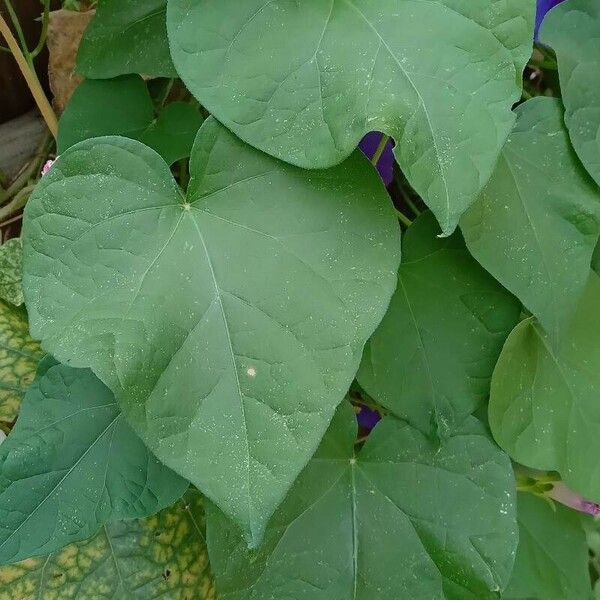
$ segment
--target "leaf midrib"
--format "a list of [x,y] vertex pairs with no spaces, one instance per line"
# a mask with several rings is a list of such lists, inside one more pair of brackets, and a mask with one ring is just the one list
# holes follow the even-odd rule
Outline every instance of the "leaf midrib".
[[[407,519],[420,542],[425,553],[431,558],[429,547],[418,528],[413,521],[423,520],[408,513],[405,509],[401,507],[376,484],[370,476],[366,473],[364,469],[361,469],[361,473],[365,477],[386,501],[388,502]],[[437,562],[432,559],[431,562],[439,574],[442,580],[448,580],[468,591],[472,591],[464,585],[457,580],[451,579],[448,575],[443,572]],[[481,556],[483,565],[484,565],[491,579],[496,585],[500,586],[501,582],[497,578],[497,574],[492,571],[491,566],[484,561]],[[433,469],[440,468],[436,466],[420,463],[416,463],[412,462],[407,464],[416,464]],[[478,487],[469,477],[464,477],[469,481]],[[394,462],[394,464],[403,464]],[[447,531],[452,530],[449,527]],[[474,546],[474,550],[478,553]]]
[[433,407],[435,409],[437,409],[436,400],[436,395],[431,366],[429,361],[429,357],[425,347],[417,319],[412,306],[410,298],[402,278],[401,269],[398,279],[401,288],[410,314],[411,321],[417,336],[419,348],[420,348],[424,361],[426,369]]
[[352,503],[351,507],[352,521],[352,546],[353,568],[353,600],[356,600],[357,595],[358,577],[358,535],[356,491],[356,478],[357,458],[354,452],[350,461],[351,483],[351,493]]
[[5,350],[8,352],[27,358],[34,360],[32,361],[36,361],[39,359],[39,355],[37,356],[29,353],[23,350],[18,348],[12,347],[0,341],[0,349]]
[[[240,407],[242,419],[244,426],[244,438],[246,453],[246,492],[248,517],[250,522],[252,522],[252,512],[250,487],[250,451],[247,420],[244,403],[244,396],[242,392],[229,327],[222,300],[221,291],[218,284],[212,260],[203,234],[197,220],[192,213],[190,216],[196,229],[205,253],[213,282],[215,291],[215,297],[217,298],[221,313],[225,331],[233,372],[234,370],[238,394],[240,401]],[[250,528],[251,537],[254,537],[254,531],[251,523]]]
[[417,95],[429,128],[433,145],[438,166],[440,170],[440,176],[444,187],[447,213],[445,221],[447,226],[450,221],[449,217],[450,211],[450,198],[448,184],[440,158],[440,154],[430,116],[424,100],[419,90],[402,64],[375,26],[371,23],[360,9],[356,6],[352,0],[341,0],[352,8],[372,30],[386,49],[388,53],[405,77]]
[[[505,156],[504,159],[517,191],[517,195],[523,208],[524,213],[535,240],[538,250],[542,260],[542,264],[549,284],[550,292],[550,300],[555,309],[557,305],[555,283],[551,276],[551,272],[548,266],[546,256],[544,251],[536,228],[526,204],[525,198],[519,181],[514,171],[509,158],[506,154],[506,148],[504,149]],[[554,327],[554,336],[557,336],[557,324],[555,320]]]
[[[575,409],[582,414],[582,410],[577,401],[577,395],[570,382],[565,372],[558,356],[555,355],[554,351],[543,334],[542,334],[534,324],[531,326],[539,340],[540,340],[547,354],[555,365],[557,370],[567,389],[571,400],[568,410],[568,421],[566,431],[564,453],[568,468],[570,454],[569,449],[572,429],[571,424]],[[537,378],[539,370],[536,368],[535,377]],[[534,402],[532,398],[532,415]],[[562,466],[557,470],[562,470]]]
[[111,536],[109,532],[106,523],[103,527],[108,547],[110,551],[112,560],[119,580],[119,587],[124,591],[128,588],[123,577],[115,551],[112,543]]

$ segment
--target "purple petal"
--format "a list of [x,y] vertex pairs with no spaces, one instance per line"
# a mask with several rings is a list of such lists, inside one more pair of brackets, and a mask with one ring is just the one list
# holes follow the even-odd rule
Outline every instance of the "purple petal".
[[538,39],[539,30],[541,26],[543,20],[548,11],[549,11],[555,6],[562,2],[564,0],[537,0],[536,24],[535,25],[535,39]]
[[[385,185],[387,186],[393,181],[393,173],[394,157],[392,149],[393,147],[393,142],[390,138],[377,164],[377,169]],[[378,147],[383,135],[382,133],[374,131],[367,134],[360,142],[359,147],[364,154],[371,160]]]
[[587,500],[568,488],[562,482],[558,482],[553,485],[552,490],[546,494],[550,497],[550,498],[578,511],[590,514],[595,516],[600,515],[600,504]]
[[381,415],[376,411],[371,409],[364,405],[360,405],[358,414],[357,415],[357,419],[359,424],[362,428],[370,430],[374,428],[381,418]]

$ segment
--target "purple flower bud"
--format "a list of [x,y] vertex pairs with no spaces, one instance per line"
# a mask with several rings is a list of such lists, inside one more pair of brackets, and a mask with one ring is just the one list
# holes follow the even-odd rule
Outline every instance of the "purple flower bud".
[[[392,151],[393,143],[391,138],[386,145],[384,150],[377,164],[377,169],[385,185],[387,186],[393,181],[393,174],[394,156]],[[361,141],[359,145],[360,150],[370,159],[372,159],[383,137],[382,133],[374,131],[367,134]]]
[[55,161],[56,160],[48,160],[43,166],[41,171],[41,175],[43,176],[47,174],[49,172]]
[[595,516],[600,515],[600,504],[590,501],[585,499],[568,488],[561,482],[555,482],[551,490],[547,492],[547,496],[558,502],[578,511],[590,514]]

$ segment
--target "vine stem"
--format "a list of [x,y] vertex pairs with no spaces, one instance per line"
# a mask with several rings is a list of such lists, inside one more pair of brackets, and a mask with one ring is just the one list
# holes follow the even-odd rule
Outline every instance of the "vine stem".
[[0,208],[0,222],[4,221],[9,218],[24,207],[28,199],[34,188],[34,185],[29,185],[20,190],[12,199],[8,204]]
[[0,33],[6,41],[32,94],[41,113],[53,137],[56,139],[58,130],[58,124],[56,116],[48,100],[34,71],[29,64],[11,31],[4,17],[0,13]]
[[16,13],[12,4],[11,0],[4,0],[4,4],[9,14],[12,23],[14,27],[17,34],[18,39],[28,64],[33,68],[33,64],[31,56],[28,50],[28,48],[24,33]]
[[383,134],[379,144],[371,160],[372,164],[376,167],[382,155],[389,140],[390,139],[388,135]]
[[405,192],[406,196],[405,200],[410,209],[411,209],[416,217],[418,217],[421,213],[421,212],[417,207],[408,194]]
[[404,225],[408,227],[412,225],[412,221],[407,217],[399,210],[395,208],[396,213],[398,218]]
[[42,29],[38,43],[34,49],[30,54],[31,58],[34,59],[41,53],[45,46],[48,32],[49,22],[50,4],[50,0],[42,0],[43,2],[44,9],[42,17]]
[[24,217],[23,216],[22,212],[7,220],[0,223],[0,230],[1,230],[5,227],[14,223],[22,219]]
[[410,197],[409,193],[406,191],[402,185],[397,185],[401,196],[404,201],[411,210],[416,218],[422,213],[417,207]]

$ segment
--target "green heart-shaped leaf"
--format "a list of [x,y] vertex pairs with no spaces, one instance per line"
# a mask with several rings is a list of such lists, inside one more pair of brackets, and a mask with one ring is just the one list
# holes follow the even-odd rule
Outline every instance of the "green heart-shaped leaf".
[[30,337],[26,313],[24,309],[18,309],[0,301],[0,421],[10,422],[16,419],[22,399],[27,389],[33,382],[38,364],[43,356],[39,344]]
[[495,599],[508,581],[517,543],[516,509],[513,477],[509,459],[492,442],[474,418],[439,448],[410,426],[392,418],[386,418],[373,430],[364,448],[355,456],[356,420],[347,402],[339,410],[319,449],[268,526],[264,544],[256,552],[248,552],[240,531],[213,506],[207,506],[207,539],[211,564],[222,600],[265,600],[269,598],[292,598],[300,600],[383,600],[398,599],[433,600],[466,598]]
[[433,433],[443,438],[453,430],[487,398],[491,376],[503,344],[519,317],[521,305],[469,255],[459,232],[449,239],[436,237],[439,230],[431,212],[420,216],[409,228],[403,240],[403,259],[399,272],[399,284],[386,315],[367,345],[358,375],[359,384],[378,402],[425,433]]
[[87,78],[98,79],[110,78],[125,74],[140,74],[158,77],[175,77],[176,73],[170,55],[165,22],[166,0],[102,0],[98,5],[95,15],[83,34],[77,57],[76,72]]
[[310,169],[334,165],[350,155],[363,135],[372,130],[381,130],[396,139],[395,155],[406,176],[438,218],[446,235],[454,230],[463,211],[469,206],[489,178],[503,143],[515,120],[510,109],[520,96],[520,75],[531,52],[534,8],[533,0],[491,3],[487,0],[400,1],[396,0],[342,0],[290,2],[286,0],[249,0],[241,4],[212,0],[168,0],[167,25],[173,61],[186,86],[211,113],[246,142],[288,162]]
[[79,85],[73,94],[60,120],[57,142],[57,152],[61,154],[74,144],[90,138],[111,135],[120,135],[141,141],[158,152],[168,164],[189,156],[196,134],[202,123],[203,119],[199,111],[189,104],[178,102],[172,103],[161,110],[155,119],[152,101],[145,82],[137,74],[107,80],[86,80]]
[[359,151],[337,169],[306,173],[248,147],[211,118],[201,128],[190,159],[190,185],[185,199],[161,158],[141,143],[123,138],[101,138],[76,145],[65,153],[38,185],[27,206],[24,227],[24,287],[33,332],[56,358],[75,366],[89,366],[113,390],[130,423],[160,460],[193,482],[237,522],[256,544],[268,519],[316,448],[357,370],[363,346],[383,316],[395,286],[400,255],[399,228],[391,203],[374,169]]
[[595,181],[600,185],[600,138],[598,134],[600,127],[600,4],[595,0],[568,0],[553,9],[545,18],[540,33],[541,41],[554,49],[557,57],[562,101],[565,107],[565,122],[573,145],[579,157]]
[[540,321],[555,343],[560,336],[561,330],[570,319],[585,288],[594,247],[599,235],[600,191],[582,168],[571,148],[562,120],[562,109],[557,99],[535,98],[517,108],[518,121],[503,151],[495,173],[479,199],[460,221],[468,248],[476,259],[499,281],[517,296]]
[[490,426],[496,440],[516,461],[533,468],[558,471],[568,486],[587,497],[600,502],[600,464],[597,459],[600,452],[600,438],[594,424],[600,421],[600,328],[597,309],[600,305],[600,278],[592,271],[585,294],[579,305],[573,323],[556,349],[552,344],[550,337],[533,317],[522,322],[512,331],[505,345],[493,375],[489,411]]
[[172,102],[163,108],[159,113],[157,118],[153,119],[140,138],[141,141],[158,152],[169,165],[179,160],[189,157],[196,135],[203,121],[203,117],[195,107],[185,102]]
[[87,369],[76,369],[58,364],[50,357],[41,362],[37,380],[25,396],[18,421],[6,440],[0,446],[0,563],[12,562],[55,551],[70,543],[91,537],[105,522],[150,515],[170,504],[185,492],[188,483],[157,461],[126,423],[111,392]]
[[0,567],[0,585],[4,600],[49,600],[76,599],[145,600],[149,598],[161,598],[165,600],[215,600],[216,594],[209,569],[204,537],[204,514],[201,496],[192,488],[174,505],[147,519],[125,521],[106,525],[92,539],[67,546],[59,552],[44,557],[28,559],[15,565]]
[[517,551],[514,568],[508,587],[502,596],[503,600],[568,600],[593,598],[589,572],[588,549],[580,515],[556,503],[553,507],[548,501],[526,493],[519,493],[518,500],[519,545]]

